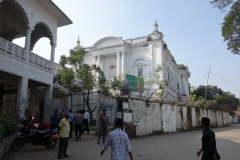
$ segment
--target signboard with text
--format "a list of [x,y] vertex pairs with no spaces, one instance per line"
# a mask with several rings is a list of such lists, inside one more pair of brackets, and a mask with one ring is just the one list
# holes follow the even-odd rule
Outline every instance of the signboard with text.
[[128,85],[129,90],[133,91],[137,91],[142,92],[144,91],[144,79],[140,77],[132,76],[134,75],[125,74],[126,85],[127,83]]

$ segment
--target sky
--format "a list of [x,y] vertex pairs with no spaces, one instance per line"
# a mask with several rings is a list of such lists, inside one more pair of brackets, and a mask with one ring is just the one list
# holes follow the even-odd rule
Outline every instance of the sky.
[[[228,50],[226,42],[223,42],[223,38],[221,35],[221,24],[227,12],[222,12],[218,9],[212,7],[208,0],[51,0],[74,22],[71,25],[58,28],[58,32],[57,45],[55,53],[55,62],[59,62],[60,55],[69,55],[69,50],[76,46],[77,37],[80,36],[81,45],[85,47],[91,46],[100,39],[109,36],[122,37],[123,39],[134,38],[147,35],[152,33],[155,20],[157,21],[159,31],[163,33],[165,43],[167,43],[169,49],[178,64],[183,64],[188,66],[191,73],[189,80],[191,86],[207,85],[207,75],[211,66],[208,84],[217,86],[225,91],[229,91],[240,98],[240,75],[237,68],[240,61],[240,55],[234,55]],[[46,38],[42,38],[36,44],[33,52],[50,60],[50,41]],[[24,39],[18,39],[13,41],[24,47]]]

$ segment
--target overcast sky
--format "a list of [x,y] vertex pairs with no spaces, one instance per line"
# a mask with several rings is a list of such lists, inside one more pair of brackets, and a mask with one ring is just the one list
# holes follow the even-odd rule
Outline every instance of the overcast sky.
[[[164,40],[178,64],[184,64],[188,66],[191,73],[189,81],[191,85],[195,86],[202,85],[206,85],[209,68],[211,65],[211,73],[209,79],[209,85],[216,85],[224,90],[235,94],[240,99],[240,77],[238,65],[240,61],[240,55],[234,55],[227,50],[227,46],[221,35],[221,24],[226,13],[221,13],[219,10],[212,7],[208,0],[52,0],[74,23],[71,25],[62,27],[58,29],[58,36],[55,57],[55,62],[59,62],[60,56],[64,54],[68,55],[70,49],[76,46],[77,37],[79,35],[81,43],[84,47],[92,46],[95,42],[104,37],[111,36],[122,37],[123,39],[134,38],[142,36],[146,36],[152,32],[155,19],[159,26],[159,31],[164,34]],[[33,52],[50,60],[50,43],[48,39],[42,38],[36,44]],[[21,39],[13,41],[23,47],[24,40]]]

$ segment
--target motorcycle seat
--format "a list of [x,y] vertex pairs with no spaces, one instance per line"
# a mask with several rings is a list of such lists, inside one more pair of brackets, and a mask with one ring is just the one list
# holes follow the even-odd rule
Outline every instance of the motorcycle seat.
[[45,131],[37,130],[36,133],[39,134],[46,134],[46,131],[44,130]]

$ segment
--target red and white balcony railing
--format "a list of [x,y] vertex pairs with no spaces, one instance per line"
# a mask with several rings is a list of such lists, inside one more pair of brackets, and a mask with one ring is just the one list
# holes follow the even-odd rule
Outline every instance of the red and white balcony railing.
[[[1,37],[0,38],[0,50],[3,50],[5,53],[6,54],[16,58],[19,59],[26,61],[25,56],[26,58],[25,48],[23,48],[13,43],[12,43]],[[28,59],[28,63],[41,67],[43,69],[48,70],[52,70],[51,62],[48,60],[35,54],[31,52],[29,52]]]

